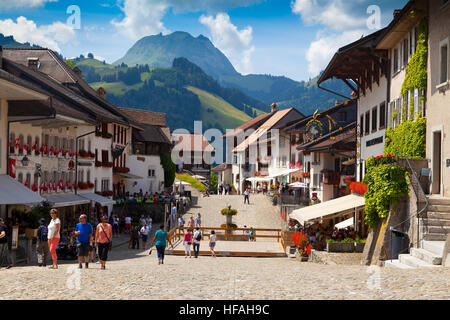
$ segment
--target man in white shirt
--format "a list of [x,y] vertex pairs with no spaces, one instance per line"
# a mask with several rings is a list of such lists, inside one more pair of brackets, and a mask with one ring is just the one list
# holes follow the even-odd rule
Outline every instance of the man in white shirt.
[[125,230],[129,233],[131,230],[131,224],[132,220],[131,217],[127,216],[126,218],[125,216]]
[[140,232],[142,240],[143,249],[145,250],[147,239],[148,241],[148,235],[150,231],[148,225],[144,225],[140,230]]
[[247,200],[248,205],[249,203],[249,193],[248,189],[245,189],[244,194],[243,192],[244,196],[244,205]]

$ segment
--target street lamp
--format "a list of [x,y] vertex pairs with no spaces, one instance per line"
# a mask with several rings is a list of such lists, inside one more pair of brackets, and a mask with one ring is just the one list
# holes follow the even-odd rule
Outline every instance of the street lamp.
[[29,160],[27,156],[25,155],[22,160],[22,165],[25,167],[27,167],[29,163]]

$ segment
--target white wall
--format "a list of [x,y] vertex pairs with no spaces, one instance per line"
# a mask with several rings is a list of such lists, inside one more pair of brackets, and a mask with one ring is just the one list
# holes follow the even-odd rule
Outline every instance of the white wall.
[[[139,155],[129,155],[128,158],[129,163],[130,173],[131,174],[143,177],[143,179],[135,179],[137,180],[129,179],[126,180],[126,190],[132,193],[139,192],[141,188],[144,194],[147,192],[152,193],[159,192],[163,191],[164,187],[164,170],[161,165],[159,156]],[[149,169],[155,170],[155,177],[149,177]]]

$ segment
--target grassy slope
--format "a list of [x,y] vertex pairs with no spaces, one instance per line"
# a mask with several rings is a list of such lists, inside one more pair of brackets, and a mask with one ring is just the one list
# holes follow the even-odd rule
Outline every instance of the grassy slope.
[[104,82],[97,82],[95,83],[91,83],[90,86],[94,88],[96,90],[101,87],[105,89],[107,93],[110,93],[117,96],[121,96],[127,92],[127,91],[135,89],[137,90],[138,89],[144,85],[144,83],[140,83],[130,86],[127,85],[122,82],[114,82],[110,83]]
[[[220,119],[220,123],[223,128],[231,129],[241,125],[247,121],[251,120],[251,117],[236,108],[221,98],[217,96],[200,89],[194,87],[188,86],[186,88],[198,96],[202,105],[203,109],[205,110],[203,118],[203,122],[214,124]],[[207,109],[213,110],[213,112],[207,112]]]

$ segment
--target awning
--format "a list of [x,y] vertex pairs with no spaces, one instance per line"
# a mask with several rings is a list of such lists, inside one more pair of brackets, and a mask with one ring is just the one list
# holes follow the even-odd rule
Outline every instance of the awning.
[[297,168],[295,169],[288,169],[281,171],[276,174],[272,174],[270,177],[266,177],[269,179],[273,179],[280,176],[286,176],[293,173],[298,172],[302,169]]
[[84,194],[80,194],[80,196],[96,203],[100,204],[101,206],[105,206],[112,205],[116,203],[114,200],[104,197],[95,193],[88,193]]
[[347,196],[346,196],[335,199],[299,209],[294,211],[289,215],[291,219],[295,219],[303,225],[305,222],[319,219],[324,217],[353,211],[356,208],[362,207],[365,205],[365,201],[364,197],[356,194],[352,194]]
[[68,194],[66,195],[60,195],[50,196],[46,197],[47,200],[53,208],[65,207],[70,206],[86,204],[90,203],[90,200],[87,199],[75,194]]
[[354,217],[352,217],[339,223],[334,226],[339,229],[344,229],[350,226],[354,226]]
[[289,184],[289,187],[296,188],[308,188],[308,185],[306,183],[300,182],[296,182]]
[[250,182],[266,182],[271,180],[274,178],[266,177],[251,177],[246,179],[244,179]]
[[142,177],[128,173],[114,173],[114,175],[118,175],[128,179],[143,179],[143,177]]
[[33,192],[22,184],[14,179],[8,175],[0,175],[0,205],[28,204],[36,204],[45,201],[45,199]]

